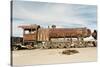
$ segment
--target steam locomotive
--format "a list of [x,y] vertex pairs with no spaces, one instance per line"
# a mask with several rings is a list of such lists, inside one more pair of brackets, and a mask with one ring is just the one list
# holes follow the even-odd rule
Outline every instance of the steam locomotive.
[[[35,25],[20,26],[17,27],[24,29],[23,30],[23,40],[22,44],[26,46],[28,47],[26,48],[34,48],[32,47],[36,48],[34,47],[39,48],[66,48],[71,47],[71,44],[74,44],[73,48],[74,47],[84,47],[82,46],[86,47],[87,46],[86,43],[83,38],[85,38],[91,36],[92,32],[91,34],[91,30],[86,28],[87,27],[81,28],[56,28],[56,26],[52,26],[52,28],[48,27],[49,28],[43,28],[39,25],[33,24]],[[58,41],[60,42],[55,42],[51,39],[58,39],[61,38],[65,40],[62,42]],[[73,37],[74,38],[78,39],[75,41],[73,41]],[[66,40],[66,38],[68,39],[70,40]]]

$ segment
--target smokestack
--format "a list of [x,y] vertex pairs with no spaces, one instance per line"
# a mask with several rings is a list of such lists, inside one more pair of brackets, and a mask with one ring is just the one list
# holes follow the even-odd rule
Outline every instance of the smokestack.
[[55,27],[56,29],[56,25],[52,25],[53,30]]

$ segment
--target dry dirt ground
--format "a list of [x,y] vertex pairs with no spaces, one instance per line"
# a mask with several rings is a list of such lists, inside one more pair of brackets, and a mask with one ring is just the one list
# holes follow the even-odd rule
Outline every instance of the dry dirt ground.
[[97,48],[95,47],[91,47],[87,48],[70,48],[73,49],[77,50],[80,52],[72,55],[66,55],[62,54],[62,51],[66,49],[39,49],[27,50],[23,50],[13,51],[12,54],[12,64],[15,65],[32,65],[47,64],[51,64],[66,63],[81,62],[89,62],[90,60],[90,62],[98,60],[97,59]]

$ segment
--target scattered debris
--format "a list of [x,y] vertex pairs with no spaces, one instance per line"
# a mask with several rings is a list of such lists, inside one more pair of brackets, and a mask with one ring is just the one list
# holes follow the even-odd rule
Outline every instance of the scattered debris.
[[77,53],[79,53],[79,51],[75,50],[65,50],[61,53],[64,54],[71,55]]

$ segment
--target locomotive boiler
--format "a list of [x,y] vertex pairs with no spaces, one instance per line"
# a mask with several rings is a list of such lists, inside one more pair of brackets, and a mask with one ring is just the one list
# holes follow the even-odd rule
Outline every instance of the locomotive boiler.
[[63,37],[68,38],[72,37],[73,38],[82,37],[86,38],[84,37],[89,37],[91,35],[91,31],[89,29],[85,28],[57,28],[53,29],[49,29],[49,37],[52,38],[65,38]]

